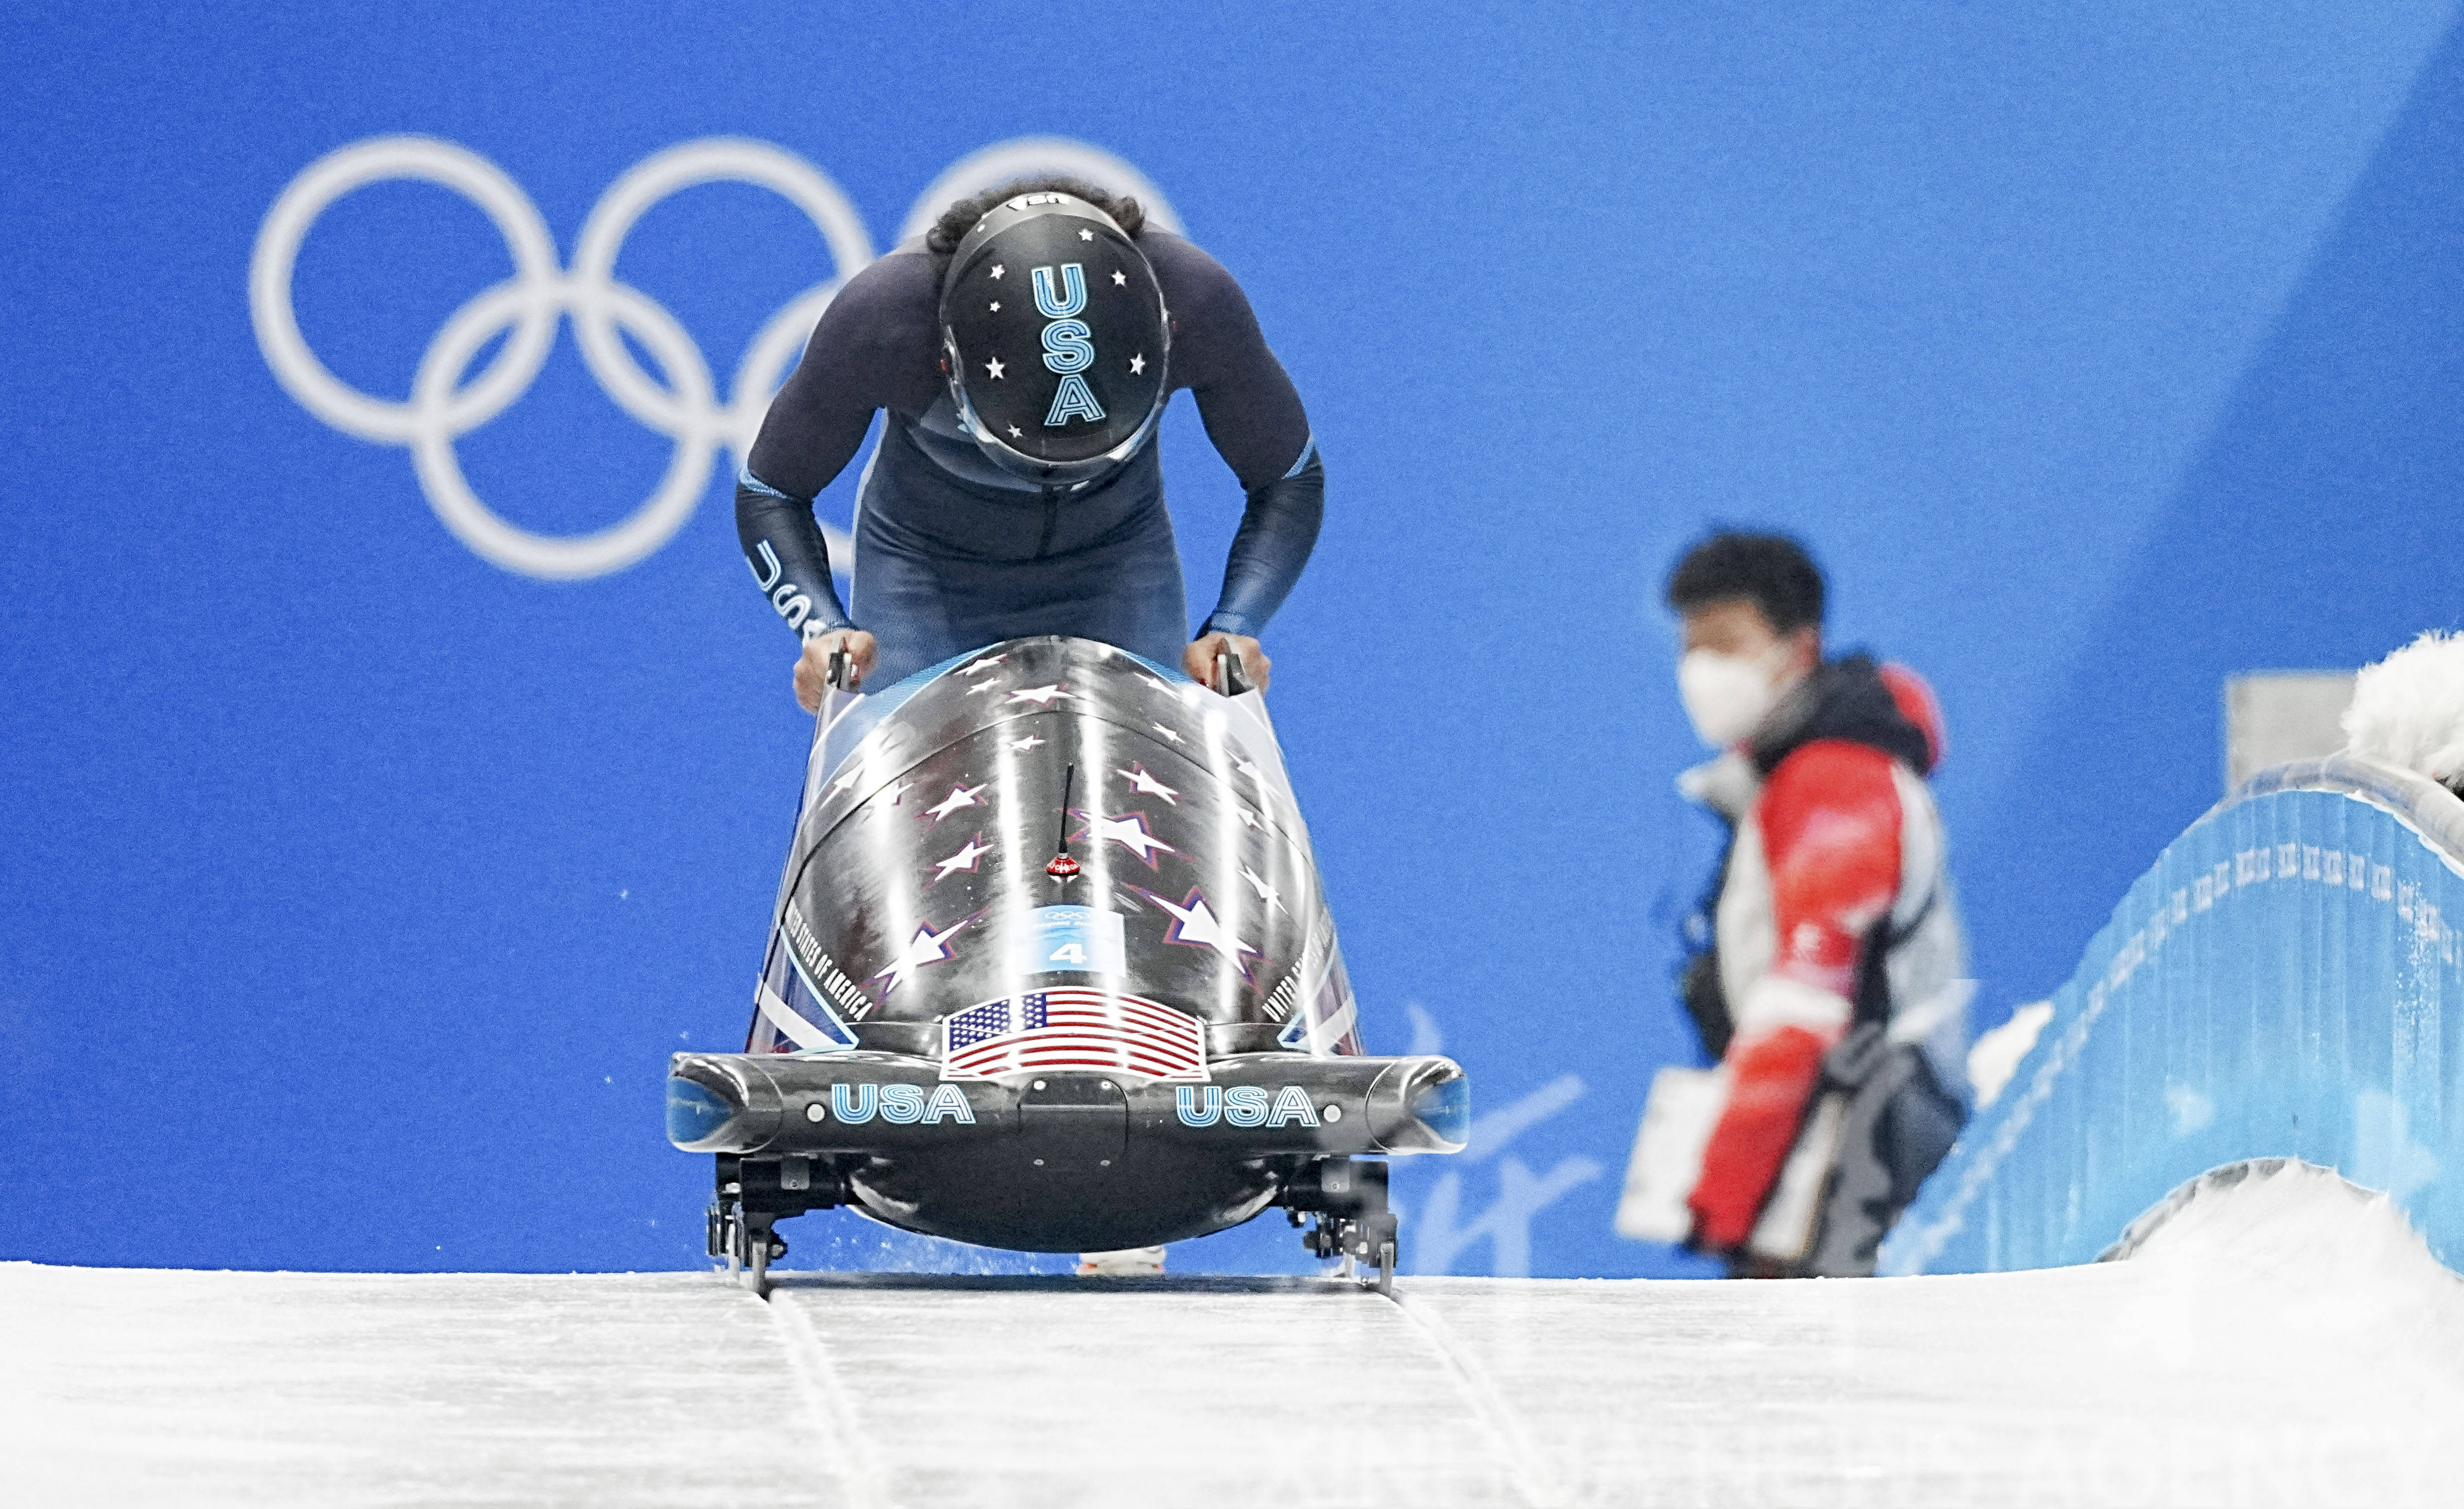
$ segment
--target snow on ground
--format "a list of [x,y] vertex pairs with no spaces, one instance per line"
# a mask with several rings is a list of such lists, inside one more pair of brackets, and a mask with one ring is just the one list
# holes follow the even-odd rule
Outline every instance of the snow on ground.
[[2298,1166],[2191,1199],[2120,1262],[2022,1275],[1759,1283],[1403,1279],[1395,1302],[1331,1281],[790,1276],[768,1305],[711,1276],[340,1276],[88,1270],[0,1264],[0,1501],[15,1504],[219,1504],[957,1505],[1491,1504],[2453,1504],[2464,1480],[2464,1289],[2385,1206]]
[[[0,1504],[36,1506],[223,1504],[329,1505],[437,1503],[741,1505],[726,1484],[795,1485],[811,1452],[794,1433],[738,1409],[746,1388],[778,1388],[790,1369],[784,1341],[759,1301],[707,1276],[308,1275],[54,1268],[0,1264]],[[779,1498],[792,1505],[831,1501],[804,1490]]]

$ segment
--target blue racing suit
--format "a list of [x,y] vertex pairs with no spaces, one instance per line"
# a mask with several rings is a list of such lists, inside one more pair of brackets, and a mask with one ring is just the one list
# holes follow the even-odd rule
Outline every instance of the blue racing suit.
[[[867,267],[834,298],[767,415],[737,490],[739,541],[774,607],[804,636],[859,624],[880,643],[871,683],[884,686],[972,647],[1021,635],[1067,634],[1114,645],[1174,667],[1188,637],[1182,580],[1154,439],[1110,474],[1070,488],[1041,488],[998,470],[961,430],[939,365],[938,299],[945,260],[913,242]],[[1137,240],[1156,275],[1173,326],[1168,386],[1192,390],[1209,436],[1246,492],[1244,517],[1231,548],[1222,593],[1202,629],[1255,636],[1292,588],[1312,548],[1323,517],[1323,470],[1297,391],[1265,341],[1243,293],[1221,265],[1185,239],[1150,228]],[[889,414],[858,490],[851,616],[840,602],[811,501],[853,458],[877,408]]]

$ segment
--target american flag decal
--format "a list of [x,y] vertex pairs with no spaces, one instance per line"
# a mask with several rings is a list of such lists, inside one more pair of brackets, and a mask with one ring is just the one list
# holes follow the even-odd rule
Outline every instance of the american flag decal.
[[1203,1023],[1187,1014],[1151,1000],[1084,987],[1061,987],[984,1003],[944,1017],[942,1080],[983,1079],[1030,1070],[1127,1072],[1168,1081],[1202,1081],[1207,1079]]

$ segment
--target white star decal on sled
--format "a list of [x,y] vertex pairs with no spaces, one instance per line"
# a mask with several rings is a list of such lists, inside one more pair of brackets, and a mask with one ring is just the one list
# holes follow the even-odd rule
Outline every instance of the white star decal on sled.
[[1090,241],[1094,238],[1090,230],[1082,229],[1078,233],[1081,241]]
[[990,380],[1001,380],[1003,376],[1004,364],[997,359],[988,359],[987,364]]
[[1256,893],[1260,901],[1271,909],[1285,911],[1288,914],[1288,910],[1281,901],[1279,888],[1254,873],[1244,864],[1241,868],[1241,875]]
[[986,788],[984,783],[971,788],[955,785],[949,795],[940,802],[925,810],[936,822],[953,812],[963,808],[981,804],[977,794]]
[[965,694],[972,695],[993,690],[999,689],[1001,685],[997,679],[993,679],[979,682],[970,687]]
[[993,279],[998,280],[1002,277],[1005,270],[1002,265],[995,265],[990,272],[990,275]]
[[1236,756],[1233,761],[1234,768],[1243,775],[1248,776],[1254,781],[1263,782],[1263,773],[1260,767],[1245,757]]
[[1142,374],[1144,363],[1143,356],[1141,353],[1134,355],[1130,365],[1133,375]]
[[1005,662],[1006,654],[980,658],[960,668],[957,673],[961,675],[974,675],[996,667]]
[[1177,792],[1144,771],[1142,764],[1133,761],[1133,766],[1126,770],[1116,770],[1116,774],[1126,776],[1136,791],[1159,797],[1169,803],[1177,805]]
[[1242,820],[1246,827],[1252,830],[1262,830],[1265,824],[1256,812],[1245,804],[1236,803],[1236,808]]
[[1151,723],[1151,727],[1161,735],[1177,746],[1183,742],[1182,736],[1176,731],[1159,723]]
[[861,781],[863,775],[862,767],[850,770],[829,787],[832,795],[842,795],[852,790]]
[[1089,825],[1070,842],[1091,839],[1097,845],[1107,841],[1116,842],[1128,848],[1151,868],[1156,867],[1154,852],[1180,852],[1150,834],[1146,828],[1143,814],[1132,814],[1125,818],[1111,819],[1081,813]]
[[935,864],[936,872],[927,887],[957,871],[976,872],[980,858],[995,851],[992,846],[983,844],[976,838],[971,838],[966,846]]
[[1111,274],[1112,282],[1117,286],[1125,287],[1127,280],[1124,273],[1116,270]]
[[948,947],[947,940],[975,920],[968,917],[937,935],[927,926],[920,926],[908,945],[889,966],[870,977],[874,982],[886,979],[890,982],[881,989],[885,1001],[915,970],[955,957],[955,951]]
[[913,788],[913,783],[902,779],[875,794],[887,798],[886,805],[897,805],[902,803],[904,795]]
[[1045,686],[1010,691],[1007,700],[1032,701],[1044,708],[1049,708],[1055,699],[1072,695],[1067,691],[1064,684],[1050,684]]
[[1010,741],[1009,747],[1016,751],[1025,752],[1044,745],[1047,741],[1037,735],[1031,735],[1025,738]]
[[1213,948],[1246,974],[1248,967],[1242,955],[1258,955],[1262,951],[1240,939],[1216,917],[1199,890],[1193,887],[1179,906],[1151,892],[1139,891],[1177,919],[1167,930],[1166,941],[1189,946]]

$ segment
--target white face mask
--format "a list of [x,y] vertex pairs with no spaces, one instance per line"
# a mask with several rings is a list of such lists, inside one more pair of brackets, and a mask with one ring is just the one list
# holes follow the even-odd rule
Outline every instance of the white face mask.
[[1701,648],[1683,654],[1677,671],[1682,701],[1699,737],[1708,746],[1724,749],[1742,740],[1754,732],[1777,702],[1779,694],[1772,676],[1787,649],[1784,643],[1756,657],[1730,656]]

